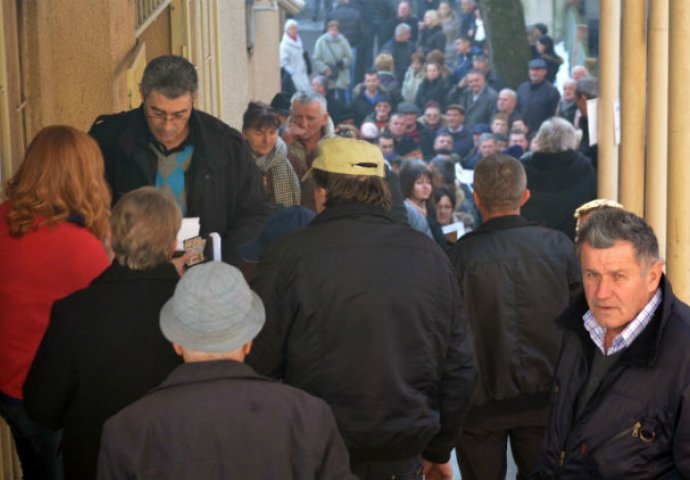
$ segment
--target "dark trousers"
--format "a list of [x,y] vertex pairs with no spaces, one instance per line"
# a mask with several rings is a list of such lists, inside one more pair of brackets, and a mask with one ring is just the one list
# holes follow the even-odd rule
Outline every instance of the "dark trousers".
[[415,457],[410,459],[399,460],[370,461],[351,464],[351,472],[361,480],[422,480],[422,465],[419,457]]
[[506,415],[482,416],[470,414],[457,443],[456,455],[463,480],[505,480],[507,465],[506,453],[508,440],[510,437],[511,450],[518,469],[517,480],[526,480],[534,467],[544,438],[546,426],[546,409],[539,409]]
[[59,454],[59,448],[61,436],[59,432],[53,432],[31,421],[28,417],[21,401],[10,399],[0,393],[0,414],[10,427],[22,467],[24,480],[62,480],[62,463]]

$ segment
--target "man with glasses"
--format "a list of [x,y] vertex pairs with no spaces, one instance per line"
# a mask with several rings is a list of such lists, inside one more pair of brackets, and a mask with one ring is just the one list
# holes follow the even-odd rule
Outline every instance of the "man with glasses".
[[185,217],[200,217],[201,235],[217,232],[222,236],[222,256],[224,261],[237,265],[242,262],[235,250],[237,246],[254,238],[267,216],[269,207],[263,192],[260,174],[240,133],[219,120],[194,108],[198,87],[198,77],[194,66],[183,57],[166,55],[154,59],[146,66],[140,86],[143,103],[139,108],[113,115],[104,115],[97,118],[89,133],[96,139],[100,146],[105,160],[106,178],[112,190],[114,203],[127,192],[146,185],[152,185],[172,192]]

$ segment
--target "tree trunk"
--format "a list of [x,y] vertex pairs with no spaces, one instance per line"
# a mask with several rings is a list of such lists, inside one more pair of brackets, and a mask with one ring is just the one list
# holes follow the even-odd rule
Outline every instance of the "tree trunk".
[[526,32],[523,8],[521,0],[479,0],[480,7],[488,41],[490,46],[492,64],[495,71],[504,82],[506,86],[514,89],[528,79],[528,63],[531,58]]

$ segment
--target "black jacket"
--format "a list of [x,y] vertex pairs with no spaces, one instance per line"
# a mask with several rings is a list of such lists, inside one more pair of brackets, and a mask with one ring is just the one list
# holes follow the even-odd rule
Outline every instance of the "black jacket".
[[466,411],[475,375],[470,333],[461,315],[458,291],[452,269],[444,252],[426,236],[394,221],[380,208],[362,204],[330,205],[305,229],[287,238],[267,252],[256,269],[252,285],[264,302],[267,314],[266,324],[256,341],[247,362],[261,373],[280,377],[286,382],[325,400],[332,408],[353,462],[402,459],[423,453],[425,458],[436,463],[447,461]]
[[581,291],[581,274],[573,243],[562,233],[535,225],[518,216],[505,216],[489,220],[475,230],[460,238],[450,251],[450,257],[458,278],[462,301],[472,330],[479,374],[472,401],[473,408],[488,414],[518,412],[524,407],[547,407],[552,375],[556,362],[561,335],[553,322]]
[[186,480],[191,479],[219,480],[234,479],[355,480],[349,469],[348,456],[331,411],[325,403],[297,389],[277,383],[259,375],[246,365],[229,360],[185,363],[176,368],[162,384],[110,419],[104,426],[103,443],[98,466],[99,480],[144,479]]
[[[217,232],[221,235],[223,260],[234,265],[242,262],[235,250],[237,246],[255,238],[268,215],[270,206],[261,183],[261,175],[242,136],[238,132],[219,120],[201,111],[194,110],[189,120],[191,143],[195,146],[191,164],[185,175],[187,199],[187,217],[200,217],[201,235]],[[98,117],[88,133],[99,143],[105,160],[106,178],[111,188],[114,203],[124,194],[142,186],[155,185],[157,170],[157,159],[149,144],[153,141],[144,116],[143,107],[122,113]]]
[[663,299],[650,324],[620,356],[602,379],[602,384],[587,404],[579,417],[575,418],[577,397],[587,380],[595,346],[584,327],[582,317],[588,308],[584,296],[558,319],[558,324],[565,332],[565,339],[555,372],[550,419],[544,444],[537,465],[535,479],[690,479],[690,308],[674,296],[666,278],[661,281]]
[[517,90],[518,100],[517,109],[524,118],[531,132],[536,132],[544,121],[555,115],[560,97],[558,90],[546,79],[541,84],[534,84],[529,81],[525,82],[519,86]]
[[446,37],[440,25],[432,27],[426,27],[421,30],[417,44],[418,47],[422,49],[425,55],[434,50],[445,51]]
[[426,77],[420,84],[416,94],[415,103],[420,111],[424,111],[426,103],[432,100],[438,102],[442,107],[446,105],[446,97],[450,87],[447,80],[444,77],[440,76],[436,79],[430,82]]
[[386,43],[381,49],[381,52],[385,52],[389,53],[393,56],[395,72],[397,78],[401,85],[404,80],[405,75],[411,63],[411,56],[416,50],[415,46],[411,41],[397,42],[394,37]]
[[148,271],[133,271],[114,262],[85,289],[54,303],[49,325],[24,384],[24,405],[33,420],[51,429],[63,429],[62,444],[65,478],[94,480],[102,426],[106,419],[137,399],[164,379],[181,361],[159,329],[159,315],[161,307],[172,295],[180,276],[170,262]]
[[597,192],[597,184],[596,173],[589,159],[572,150],[555,153],[534,152],[524,163],[527,179],[527,186],[531,192],[531,196],[527,203],[522,207],[522,215],[529,220],[536,222],[545,226],[559,230],[566,234],[569,238],[574,239],[575,233],[575,224],[574,211],[583,204],[596,198]]

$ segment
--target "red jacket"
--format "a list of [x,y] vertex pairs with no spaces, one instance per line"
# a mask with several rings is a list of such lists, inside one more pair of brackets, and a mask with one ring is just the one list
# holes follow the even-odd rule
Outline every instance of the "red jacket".
[[9,202],[4,202],[0,207],[0,314],[0,392],[17,399],[22,399],[22,386],[31,363],[48,324],[51,307],[54,301],[85,287],[110,264],[101,242],[88,230],[74,223],[64,222],[55,226],[41,227],[18,238],[10,236],[9,227],[5,218],[10,209]]

